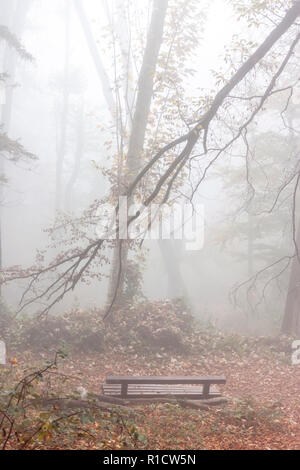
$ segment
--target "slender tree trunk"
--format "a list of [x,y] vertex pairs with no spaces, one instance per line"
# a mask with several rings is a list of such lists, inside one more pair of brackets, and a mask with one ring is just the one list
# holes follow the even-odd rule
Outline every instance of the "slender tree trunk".
[[118,12],[116,25],[118,33],[120,46],[123,58],[124,64],[126,64],[126,70],[124,74],[124,78],[123,93],[125,103],[126,111],[128,122],[128,126],[131,132],[131,128],[133,116],[132,116],[134,104],[134,99],[135,95],[132,82],[134,76],[133,65],[131,58],[131,41],[126,22],[126,10],[125,5],[123,0],[116,0],[116,7]]
[[[281,328],[281,332],[285,334],[298,335],[300,334],[300,264],[299,260],[296,255],[292,262],[289,281],[288,290],[286,301],[284,314]],[[296,243],[300,253],[300,221],[299,223]]]
[[[11,123],[12,107],[14,89],[11,85],[15,77],[16,69],[16,62],[17,54],[13,51],[9,45],[7,45],[5,50],[3,71],[7,73],[9,77],[8,80],[10,82],[6,88],[6,93],[5,102],[2,106],[1,112],[2,130],[5,132],[9,132]],[[7,8],[7,5],[13,6],[15,2],[9,2],[4,0],[4,17],[8,27],[10,27],[11,31],[19,37],[22,35],[23,30],[25,23],[31,0],[17,0],[15,11],[13,12]],[[2,15],[2,9],[1,11],[1,17]]]
[[66,188],[65,199],[65,206],[67,211],[71,211],[73,208],[73,203],[74,187],[78,178],[80,170],[80,165],[82,157],[84,150],[84,101],[82,96],[78,112],[77,124],[76,129],[76,147],[74,159],[74,164],[70,178]]
[[98,48],[87,19],[83,5],[81,0],[74,0],[74,2],[78,15],[83,31],[85,35],[88,47],[95,66],[96,70],[101,82],[104,96],[109,108],[109,109],[113,116],[115,112],[115,105],[108,75],[107,74],[98,51]]
[[[147,41],[138,82],[138,90],[136,104],[132,124],[132,128],[128,147],[126,181],[128,185],[133,181],[141,168],[143,162],[141,157],[143,149],[146,130],[151,104],[153,91],[154,77],[160,48],[162,43],[165,18],[168,4],[168,0],[154,0],[151,21],[148,33]],[[114,251],[111,274],[108,291],[107,304],[111,304],[118,288],[118,298],[122,293],[124,286],[128,249],[126,243],[122,243],[122,258],[121,262],[122,270],[120,274],[120,261],[119,257],[120,247],[119,241]],[[128,208],[132,202],[132,200],[128,200]]]
[[58,145],[56,165],[56,180],[55,203],[55,210],[58,211],[62,210],[63,182],[63,167],[66,150],[67,128],[69,109],[69,89],[70,67],[70,5],[69,0],[66,0],[65,13],[66,20],[65,39],[65,61],[64,70],[63,101],[61,117],[59,145]]
[[[180,269],[180,259],[179,241],[167,240],[159,240],[158,242],[161,254],[164,264],[168,280],[167,293],[169,299],[172,299],[180,297],[186,297],[186,291],[185,284],[182,277]],[[174,249],[176,244],[177,249],[178,250]]]
[[[126,17],[126,13],[124,5],[122,1],[118,0],[115,5],[118,11],[118,18],[117,27],[119,38],[120,47],[124,61],[127,65],[127,77],[124,81],[123,86],[123,92],[128,120],[130,127],[131,134],[133,137],[132,122],[132,111],[134,99],[134,94],[130,85],[130,76],[132,76],[132,66],[130,58],[130,38],[125,23]],[[100,56],[82,4],[82,0],[75,0],[75,4],[79,17],[87,42],[88,47],[101,83],[105,99],[113,117],[115,108],[114,100],[108,77],[105,70]],[[170,242],[164,243],[165,250],[161,244],[160,247],[163,259],[169,276],[169,285],[175,284],[171,294],[171,286],[169,290],[171,297],[184,295],[186,291],[179,267],[173,246]],[[115,283],[118,275],[119,267],[119,245],[113,251],[113,255],[111,267],[110,281],[108,289],[107,302],[109,304],[115,293]],[[145,107],[145,117],[142,126],[144,130],[140,135],[143,141],[149,112]],[[111,25],[113,21],[109,11],[108,2],[104,0],[103,5],[109,21]],[[126,248],[123,247],[122,266],[125,267],[127,256]],[[138,143],[136,153],[140,154],[142,150],[142,146]],[[172,259],[172,269],[170,272],[167,262]],[[132,147],[134,142],[132,136],[131,141]],[[154,85],[150,85],[151,93]],[[123,276],[120,284],[124,282]],[[153,59],[149,64],[153,65]],[[142,82],[142,73],[140,80]],[[137,130],[135,130],[135,135],[137,134]],[[125,268],[122,272],[125,273]],[[168,247],[165,246],[168,243]]]
[[[12,86],[16,72],[16,54],[7,44],[5,51],[3,61],[3,72],[7,73],[9,83],[5,89],[5,101],[1,107],[1,121],[2,131],[6,133],[10,132],[12,112],[14,87]],[[18,36],[21,36],[23,28],[25,24],[27,12],[28,12],[31,0],[17,0],[16,2],[12,1],[2,0],[0,3],[1,15],[2,19],[1,23],[10,28],[12,32]],[[1,206],[3,199],[3,188],[1,183],[0,186],[0,271],[2,270],[3,264],[3,215]],[[4,163],[4,159],[0,157],[0,176],[4,175],[5,171]],[[0,285],[0,297],[2,294],[2,289]]]
[[168,0],[154,0],[152,15],[143,61],[138,83],[138,92],[130,139],[127,159],[128,163],[128,186],[134,180],[140,169],[143,163],[141,155],[143,149],[146,130],[149,115],[153,92],[154,76],[156,69],[159,52],[163,38],[163,32]]
[[252,213],[248,214],[248,234],[247,245],[248,271],[248,276],[249,278],[253,276],[254,270],[253,261],[254,263],[254,229],[253,218]]
[[[287,294],[283,319],[281,329],[282,333],[295,335],[300,334],[300,262],[297,256],[293,259],[291,268]],[[297,113],[292,112],[292,114],[288,117],[290,140],[290,149],[298,148],[299,144],[298,138],[294,131],[293,121],[297,118]],[[299,222],[296,240],[296,244],[298,249],[298,253],[300,253],[300,218]]]
[[[14,6],[13,2],[9,3],[5,0],[0,0],[0,5],[2,20],[2,24],[10,28],[10,22],[12,14],[13,6]],[[0,183],[0,271],[2,270],[3,264],[3,256],[2,233],[3,215],[2,211],[3,197],[3,188],[1,180]],[[1,123],[2,129],[6,131],[6,119],[5,119],[7,104],[7,86],[4,91],[4,102],[0,103],[1,109]],[[2,71],[7,73],[8,47],[7,44],[4,50]],[[4,165],[4,159],[0,157],[0,178],[4,178],[4,174],[5,170]],[[2,295],[2,285],[0,285],[0,298]]]

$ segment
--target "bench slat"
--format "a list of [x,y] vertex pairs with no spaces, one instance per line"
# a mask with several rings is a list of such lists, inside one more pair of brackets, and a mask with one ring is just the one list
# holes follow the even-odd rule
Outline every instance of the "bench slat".
[[[141,397],[145,398],[156,397],[165,397],[172,396],[180,398],[188,397],[189,398],[200,399],[204,397],[218,397],[221,395],[217,388],[211,385],[208,395],[205,395],[204,390],[204,386],[177,386],[167,385],[163,386],[159,385],[158,386],[152,385],[151,387],[145,386],[128,385],[127,396],[129,398],[136,398]],[[103,384],[103,391],[105,395],[114,396],[118,397],[122,396],[120,384],[111,385]]]
[[[203,386],[169,386],[157,386],[157,387],[154,385],[150,387],[146,387],[140,386],[137,387],[133,385],[128,385],[128,391],[169,391],[167,390],[174,391],[178,391],[176,390],[182,391],[182,390],[193,393],[194,392],[202,392],[203,390]],[[104,384],[103,389],[107,391],[120,391],[122,386],[117,384],[112,386],[108,386]],[[217,387],[211,386],[210,388],[211,390],[216,388]]]
[[197,376],[157,376],[109,376],[105,378],[107,384],[123,384],[121,383],[130,384],[226,384],[226,377],[222,376]]
[[[166,390],[171,390],[175,391],[180,390],[185,390],[188,392],[199,391],[203,392],[203,387],[201,386],[181,386],[183,387],[177,386],[159,386],[155,387],[155,385],[146,387],[140,386],[137,387],[133,385],[129,385],[127,390],[145,391],[149,390],[150,391],[155,390],[153,391]],[[115,386],[104,386],[104,390],[110,391],[121,390],[121,386],[116,384]],[[214,387],[212,386],[209,388],[211,389]]]

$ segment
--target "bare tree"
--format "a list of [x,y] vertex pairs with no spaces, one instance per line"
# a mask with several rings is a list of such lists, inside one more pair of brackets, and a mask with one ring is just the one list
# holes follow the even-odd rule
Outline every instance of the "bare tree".
[[97,45],[94,37],[91,30],[83,5],[81,0],[73,0],[78,13],[78,16],[84,32],[89,50],[102,85],[103,93],[109,109],[113,115],[115,111],[115,105],[112,92],[112,88],[110,85],[110,81],[98,51]]
[[63,200],[62,196],[63,192],[63,166],[66,152],[67,140],[67,128],[69,112],[70,90],[70,2],[67,0],[65,3],[65,52],[64,75],[63,81],[62,104],[61,118],[59,128],[59,136],[57,152],[56,167],[56,179],[55,202],[55,210],[58,211],[62,210],[62,204]]
[[300,331],[300,265],[300,261],[299,254],[298,250],[300,246],[300,226],[299,224],[297,238],[296,240],[297,254],[298,255],[293,257],[289,280],[288,291],[286,301],[284,314],[281,329],[282,333],[294,335],[299,335]]
[[[125,106],[126,120],[122,122],[120,99],[116,90],[116,97],[113,96],[113,88],[102,61],[81,0],[76,0],[75,4],[79,17],[87,42],[88,47],[101,83],[104,96],[112,118],[116,123],[116,128],[120,130],[119,167],[118,182],[118,186],[122,186],[122,181],[124,178],[122,165],[126,144],[128,147],[128,140],[123,134],[129,134],[132,143],[133,131],[132,126],[135,101],[135,93],[133,89],[133,66],[131,58],[131,38],[127,18],[129,12],[123,2],[117,2],[116,6],[118,14],[116,25],[114,22],[114,14],[111,10],[106,0],[102,2],[110,25],[113,31],[117,30],[117,38],[125,68],[122,86],[123,95]],[[174,292],[185,292],[184,282],[180,272],[179,262],[173,248],[173,244],[166,240],[163,244],[159,243],[159,246],[169,279],[169,285],[177,278],[177,286]],[[109,306],[114,294],[119,263],[119,248],[117,245],[113,250],[111,268],[111,273],[108,287],[107,302]],[[126,268],[127,250],[123,246],[123,274],[120,283],[119,291],[122,292],[124,288],[124,280],[126,276]],[[172,259],[172,270],[168,269],[168,264]],[[142,161],[141,156],[142,150],[139,151],[140,165]],[[143,142],[145,142],[145,132],[144,130]],[[134,292],[133,285],[130,292]],[[136,128],[134,135],[137,134]],[[154,70],[152,74],[154,77]]]
[[[263,42],[237,70],[211,101],[207,109],[196,121],[188,132],[165,145],[142,167],[138,152],[143,144],[143,125],[147,119],[144,107],[151,101],[151,94],[148,87],[140,85],[143,92],[145,101],[138,101],[136,108],[139,112],[136,117],[136,123],[137,135],[132,138],[130,145],[128,169],[133,176],[128,174],[129,184],[127,189],[124,193],[130,200],[144,181],[153,167],[167,156],[171,150],[178,149],[178,154],[166,160],[166,169],[160,173],[155,184],[147,189],[142,206],[147,207],[155,200],[162,202],[168,201],[176,180],[185,166],[190,164],[193,158],[193,151],[197,143],[202,146],[201,156],[207,159],[206,163],[191,196],[205,179],[209,171],[216,161],[236,142],[243,137],[245,131],[262,109],[267,100],[272,94],[281,92],[276,87],[278,81],[291,59],[300,39],[297,22],[300,12],[300,0],[297,0],[287,12],[284,17]],[[94,262],[98,263],[104,243],[104,239],[96,239],[91,241],[83,248],[78,247],[71,253],[62,254],[48,266],[35,268],[26,272],[9,272],[11,278],[29,278],[29,284],[22,298],[22,308],[36,301],[47,299],[47,304],[41,313],[46,313],[55,304],[74,288],[91,267]],[[290,39],[282,60],[271,78],[262,94],[254,97],[254,103],[246,119],[238,125],[227,142],[219,148],[210,148],[208,140],[212,124],[225,101],[232,100],[231,93],[265,56],[288,30]],[[122,243],[119,243],[119,265],[114,295],[110,306],[106,313],[105,318],[109,315],[113,303],[118,293],[122,272]],[[55,274],[54,281],[38,294],[35,292],[36,283],[50,273]],[[293,177],[289,177],[286,185],[297,179],[297,186],[299,178],[299,168]],[[128,226],[140,216],[138,211],[128,219]],[[150,69],[148,59],[145,63],[145,72]],[[162,27],[161,18],[156,18],[157,23]],[[145,79],[151,86],[151,79],[145,75]],[[141,111],[138,104],[142,105]]]
[[[168,4],[168,0],[154,0],[152,15],[141,69],[138,81],[138,90],[129,143],[127,157],[127,168],[125,178],[125,184],[129,187],[136,178],[143,163],[141,157],[144,145],[146,129],[149,115],[153,92],[154,75],[158,58],[160,48],[163,38],[164,23]],[[126,271],[126,266],[128,251],[126,244],[120,241],[115,248],[113,257],[112,270],[108,292],[107,304],[110,306],[116,299],[117,291],[122,292],[124,283],[124,275]],[[133,202],[131,196],[129,199],[129,205]],[[120,259],[120,252],[122,252],[122,256]],[[119,269],[122,264],[122,270]]]
[[[7,78],[7,83],[5,87],[5,101],[1,106],[1,133],[2,141],[0,145],[0,150],[2,154],[7,153],[13,154],[15,148],[15,152],[19,157],[24,156],[32,157],[31,154],[25,151],[20,144],[16,145],[9,139],[7,135],[10,131],[13,105],[13,100],[14,88],[13,83],[15,78],[17,63],[17,59],[18,55],[26,59],[32,60],[32,56],[27,52],[19,41],[19,38],[22,34],[26,20],[26,16],[29,10],[31,0],[19,0],[15,3],[2,0],[0,5],[2,18],[2,33],[0,39],[6,39],[6,46],[3,61],[3,71]],[[0,270],[2,270],[3,264],[3,244],[2,231],[3,217],[1,207],[3,196],[3,185],[0,183]],[[4,179],[5,167],[5,160],[1,155],[0,162],[0,178]],[[11,51],[13,47],[16,51]],[[0,296],[1,294],[1,285],[0,287]]]
[[74,191],[74,187],[78,178],[80,171],[80,165],[84,151],[85,143],[85,137],[84,114],[84,98],[85,97],[81,96],[80,103],[78,107],[76,119],[77,121],[75,125],[76,133],[76,147],[74,157],[74,163],[69,180],[66,186],[65,195],[65,204],[66,210],[70,212],[72,209],[72,198]]

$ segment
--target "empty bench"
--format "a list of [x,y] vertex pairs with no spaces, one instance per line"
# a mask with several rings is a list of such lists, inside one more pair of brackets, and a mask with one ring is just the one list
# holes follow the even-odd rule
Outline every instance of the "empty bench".
[[102,390],[104,395],[114,397],[130,399],[131,398],[154,398],[167,397],[196,399],[207,399],[221,396],[221,392],[214,385],[225,384],[227,379],[223,376],[144,376],[107,376],[106,383],[102,385]]

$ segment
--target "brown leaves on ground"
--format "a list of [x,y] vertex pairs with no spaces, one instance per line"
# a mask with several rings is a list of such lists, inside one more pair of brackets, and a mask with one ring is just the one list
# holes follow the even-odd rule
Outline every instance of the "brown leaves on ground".
[[[277,359],[258,357],[255,352],[248,357],[243,357],[233,354],[228,358],[222,354],[206,357],[193,355],[188,357],[162,355],[162,357],[155,357],[150,360],[136,356],[132,357],[125,355],[121,358],[113,353],[101,361],[91,357],[90,362],[78,359],[69,367],[80,368],[85,379],[86,387],[97,394],[101,389],[101,384],[108,375],[226,375],[227,382],[222,391],[225,396],[231,399],[229,406],[205,411],[193,411],[166,405],[151,406],[143,407],[144,422],[139,425],[147,435],[149,449],[269,449],[300,449],[300,367],[289,365]],[[242,411],[240,402],[234,400],[241,400],[245,405]]]
[[[236,353],[226,354],[222,352],[204,355],[200,353],[187,356],[158,353],[146,357],[135,354],[122,354],[117,352],[69,357],[58,370],[71,377],[63,386],[66,394],[79,385],[83,385],[89,392],[101,393],[101,385],[108,375],[227,375],[227,384],[223,388],[223,394],[231,400],[227,406],[212,408],[208,411],[186,409],[174,404],[153,404],[133,407],[135,418],[106,417],[106,421],[84,422],[76,432],[54,435],[43,442],[35,443],[34,448],[119,449],[300,449],[300,433],[299,429],[300,417],[300,367],[293,366],[275,357],[260,356],[254,351],[247,356],[241,356]],[[55,374],[51,379],[55,386]],[[20,363],[22,358],[17,358]]]
[[[188,312],[180,302],[143,302],[132,308],[116,311],[111,322],[104,328],[98,311],[86,312],[77,310],[63,316],[50,319],[44,324],[37,324],[33,319],[20,324],[18,330],[9,325],[10,330],[19,332],[8,346],[11,351],[15,348],[7,365],[14,373],[7,376],[7,388],[13,387],[13,382],[21,379],[25,369],[29,367],[33,369],[49,358],[49,350],[56,350],[62,340],[68,345],[70,355],[38,382],[35,393],[40,397],[71,397],[77,387],[85,387],[90,393],[101,394],[101,386],[107,375],[226,375],[227,383],[221,390],[229,400],[228,406],[211,408],[207,410],[191,410],[173,404],[131,405],[133,411],[127,416],[121,412],[78,413],[67,419],[54,407],[44,414],[39,411],[28,411],[29,425],[33,430],[40,425],[42,430],[26,443],[26,448],[123,449],[300,449],[300,443],[300,367],[291,365],[291,339],[284,337],[267,338],[261,337],[252,338],[234,334],[226,334],[211,328],[199,329]],[[21,435],[27,433],[22,422],[18,424],[20,432],[8,442],[8,447],[19,448],[23,441]],[[36,352],[26,351],[21,354],[20,344],[34,345]],[[44,354],[40,353],[42,347],[48,352]]]

